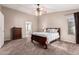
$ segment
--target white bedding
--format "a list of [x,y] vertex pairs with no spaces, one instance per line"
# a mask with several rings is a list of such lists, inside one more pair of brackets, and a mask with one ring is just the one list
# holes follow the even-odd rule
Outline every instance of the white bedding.
[[32,34],[44,37],[47,37],[47,43],[51,43],[50,42],[59,38],[59,33],[57,32],[50,33],[48,32],[36,32],[32,33]]

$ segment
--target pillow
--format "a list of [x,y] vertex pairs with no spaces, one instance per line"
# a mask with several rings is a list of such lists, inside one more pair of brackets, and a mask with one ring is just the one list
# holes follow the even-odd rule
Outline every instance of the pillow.
[[46,31],[51,33],[54,32],[58,32],[58,29],[49,29]]

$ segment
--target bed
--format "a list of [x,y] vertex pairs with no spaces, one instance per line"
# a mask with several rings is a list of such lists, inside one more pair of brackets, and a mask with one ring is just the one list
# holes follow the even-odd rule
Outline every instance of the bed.
[[33,41],[34,41],[38,42],[42,47],[43,45],[43,48],[47,49],[48,44],[49,44],[57,40],[60,40],[60,28],[46,28],[46,32],[33,32],[31,36],[31,42],[34,43]]

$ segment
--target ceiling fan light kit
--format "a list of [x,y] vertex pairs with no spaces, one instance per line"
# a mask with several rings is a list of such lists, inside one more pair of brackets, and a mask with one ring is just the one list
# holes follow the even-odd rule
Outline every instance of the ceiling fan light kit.
[[37,16],[43,15],[46,11],[45,12],[44,8],[41,7],[40,4],[37,4],[37,6],[35,14]]

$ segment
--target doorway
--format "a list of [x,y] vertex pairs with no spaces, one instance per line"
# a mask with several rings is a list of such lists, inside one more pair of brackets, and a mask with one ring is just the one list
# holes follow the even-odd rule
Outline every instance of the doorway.
[[26,30],[26,37],[30,36],[32,32],[32,22],[28,21],[25,22]]

